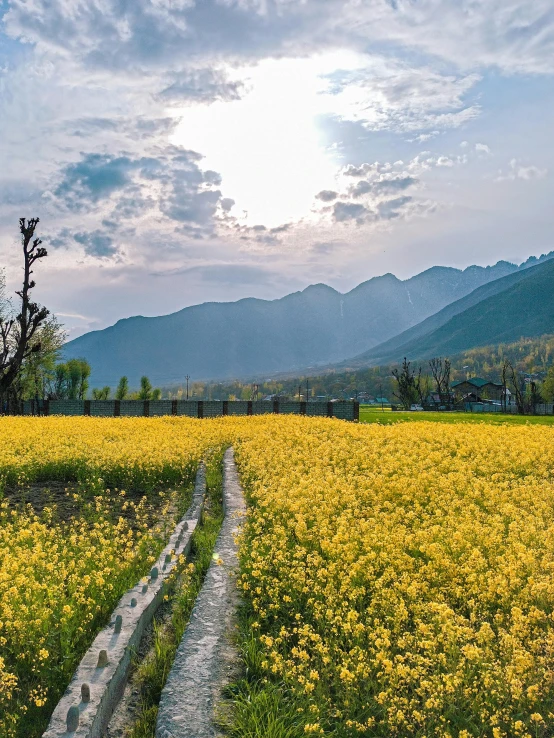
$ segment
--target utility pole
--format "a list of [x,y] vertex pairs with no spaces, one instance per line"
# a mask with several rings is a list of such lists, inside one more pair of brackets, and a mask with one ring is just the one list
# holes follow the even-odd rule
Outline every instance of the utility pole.
[[301,384],[299,384],[298,389],[298,395],[299,403],[301,400]]
[[309,381],[307,377],[306,382],[306,402],[310,401],[309,400]]
[[380,387],[381,405],[382,411],[384,411],[383,400],[383,396],[382,383],[380,383]]
[[188,401],[189,397],[189,382],[190,376],[187,374],[185,378],[186,380],[186,398]]

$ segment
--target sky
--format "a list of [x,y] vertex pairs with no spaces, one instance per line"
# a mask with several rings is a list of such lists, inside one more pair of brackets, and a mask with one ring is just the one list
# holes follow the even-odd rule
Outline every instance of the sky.
[[403,280],[436,264],[461,268],[504,260],[517,262],[554,250],[554,0],[0,0],[0,261],[12,290],[21,281],[18,217],[36,217],[49,257],[37,267],[35,297],[57,315],[71,338],[132,315],[162,315],[203,301],[228,301],[250,296],[273,299],[321,281],[343,292],[372,277],[391,272]]

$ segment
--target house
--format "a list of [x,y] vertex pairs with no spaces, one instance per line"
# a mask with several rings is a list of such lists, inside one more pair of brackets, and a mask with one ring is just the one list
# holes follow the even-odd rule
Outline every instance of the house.
[[474,377],[468,379],[453,383],[452,388],[457,398],[472,402],[479,402],[485,400],[490,400],[501,401],[503,398],[504,388],[502,384],[485,379]]

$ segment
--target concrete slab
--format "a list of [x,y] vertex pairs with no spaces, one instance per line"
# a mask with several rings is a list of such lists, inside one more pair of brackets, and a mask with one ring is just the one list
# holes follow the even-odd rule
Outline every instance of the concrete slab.
[[178,649],[174,663],[161,697],[155,738],[213,738],[218,735],[214,723],[214,709],[220,697],[222,685],[225,681],[231,634],[235,623],[239,596],[235,580],[235,574],[238,567],[238,549],[235,538],[246,510],[243,493],[240,487],[232,449],[228,449],[224,458],[224,507],[225,517],[216,543],[213,559],[194,607],[189,624]]
[[137,649],[145,629],[162,601],[165,590],[165,581],[177,564],[177,557],[190,551],[192,534],[200,518],[206,489],[205,469],[201,464],[197,474],[192,504],[176,527],[168,542],[151,571],[147,587],[140,582],[122,597],[108,624],[98,635],[80,663],[66,691],[55,709],[43,738],[101,738],[115,707],[123,692],[128,676],[133,651]]

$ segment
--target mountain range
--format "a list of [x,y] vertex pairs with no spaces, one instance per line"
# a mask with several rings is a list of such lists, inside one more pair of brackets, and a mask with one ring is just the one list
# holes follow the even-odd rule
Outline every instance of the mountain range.
[[537,265],[494,281],[475,290],[465,297],[452,303],[420,323],[383,343],[351,359],[340,363],[337,367],[354,367],[386,365],[396,363],[407,357],[413,360],[427,359],[436,356],[449,356],[475,348],[515,341],[523,337],[532,338],[554,331],[554,260],[550,259]]
[[[63,350],[64,358],[85,357],[92,365],[91,386],[115,385],[121,375],[127,375],[131,386],[136,386],[144,373],[157,385],[169,385],[182,382],[186,374],[195,379],[225,379],[307,370],[334,364],[360,365],[381,362],[381,357],[401,355],[405,345],[413,341],[419,347],[424,338],[426,349],[455,346],[450,331],[455,327],[458,343],[464,343],[464,320],[459,316],[505,291],[524,283],[543,266],[554,267],[551,253],[538,259],[533,257],[519,266],[503,261],[489,267],[472,266],[462,270],[446,267],[433,267],[403,282],[390,274],[368,280],[344,295],[324,284],[312,285],[303,290],[272,301],[249,298],[229,303],[206,303],[186,308],[173,314],[156,317],[137,316],[121,320],[109,328],[88,333],[67,343]],[[344,362],[349,355],[355,359]]]

